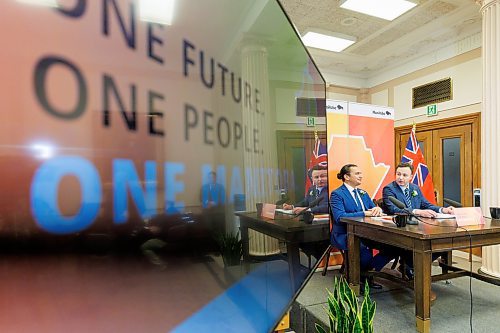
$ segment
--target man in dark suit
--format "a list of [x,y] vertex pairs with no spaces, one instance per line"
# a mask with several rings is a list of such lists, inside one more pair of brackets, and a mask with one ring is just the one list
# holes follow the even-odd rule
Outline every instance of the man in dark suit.
[[[362,184],[363,175],[361,169],[356,165],[352,164],[348,164],[343,166],[337,176],[337,178],[343,181],[343,185],[338,188],[331,193],[330,206],[333,217],[333,230],[331,236],[331,243],[340,250],[348,250],[347,245],[347,233],[345,224],[339,220],[343,217],[376,217],[382,215],[382,209],[374,205],[372,200],[367,192],[358,188]],[[362,270],[374,269],[379,271],[392,259],[392,255],[381,251],[374,257],[372,257],[372,248],[381,249],[378,243],[366,240],[361,243],[360,257],[361,267]],[[372,283],[371,288],[381,288],[381,286]]]
[[411,210],[413,214],[423,217],[433,218],[437,216],[437,213],[453,214],[453,207],[439,207],[432,204],[424,197],[419,187],[411,182],[413,171],[413,166],[409,163],[400,163],[396,168],[396,180],[384,187],[383,192],[383,199],[387,214],[404,213],[405,211],[397,207],[390,201],[389,197],[391,196],[406,204],[407,208]]
[[[295,215],[308,208],[311,202],[321,197],[324,198],[315,206],[310,208],[310,211],[314,214],[328,214],[328,190],[327,186],[328,178],[328,173],[327,168],[317,165],[309,170],[309,175],[313,184],[308,190],[303,200],[302,200],[294,205],[287,204],[283,204],[283,209],[292,210]],[[303,252],[314,257],[319,260],[328,246],[328,241],[323,242],[306,242],[299,244]]]
[[308,189],[307,193],[304,198],[304,199],[294,205],[287,204],[283,204],[283,208],[288,210],[292,209],[295,214],[299,213],[310,205],[310,203],[320,197],[323,198],[316,207],[309,208],[313,214],[328,214],[328,187],[327,189],[328,173],[327,168],[316,165],[310,171],[310,173],[313,185]]

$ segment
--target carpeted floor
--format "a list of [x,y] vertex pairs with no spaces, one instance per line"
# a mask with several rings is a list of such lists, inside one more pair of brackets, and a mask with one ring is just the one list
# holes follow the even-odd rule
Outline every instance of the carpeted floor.
[[[469,277],[462,277],[448,281],[434,282],[432,286],[438,297],[431,309],[431,332],[470,332],[470,308]],[[377,302],[377,308],[374,323],[374,332],[415,332],[415,310],[413,294],[413,290],[403,288],[396,284],[386,280],[380,279],[376,281],[384,286],[383,290],[371,291],[371,298]],[[333,277],[339,274],[337,270],[327,272],[327,276],[322,276],[319,272],[314,274],[293,305],[291,312],[291,328],[297,333],[315,332],[314,323],[320,323],[327,328],[328,319],[325,309],[327,296],[326,289],[333,287]],[[477,333],[482,332],[500,332],[498,321],[500,314],[500,287],[472,279],[472,290],[473,302],[472,331]],[[453,261],[460,266],[468,265],[467,261],[454,256]],[[439,267],[433,266],[433,271],[440,272]],[[477,272],[478,263],[474,262],[474,268]]]

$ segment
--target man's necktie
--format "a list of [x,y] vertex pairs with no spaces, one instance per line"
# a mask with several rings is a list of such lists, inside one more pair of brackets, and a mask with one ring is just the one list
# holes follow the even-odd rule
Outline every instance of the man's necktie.
[[353,192],[356,203],[359,210],[359,211],[363,211],[363,207],[360,201],[359,196],[356,189],[353,189]]
[[405,196],[405,199],[407,208],[411,209],[412,208],[411,199],[409,191],[409,189],[410,188],[406,187],[404,192]]

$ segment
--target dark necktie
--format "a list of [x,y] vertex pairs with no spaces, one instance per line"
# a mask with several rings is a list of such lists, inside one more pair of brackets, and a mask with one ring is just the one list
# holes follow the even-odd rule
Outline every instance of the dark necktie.
[[412,207],[410,193],[409,194],[409,189],[407,186],[404,191],[406,204],[407,208],[411,209]]
[[353,192],[356,203],[359,210],[357,211],[363,211],[363,207],[361,203],[356,189],[353,189]]

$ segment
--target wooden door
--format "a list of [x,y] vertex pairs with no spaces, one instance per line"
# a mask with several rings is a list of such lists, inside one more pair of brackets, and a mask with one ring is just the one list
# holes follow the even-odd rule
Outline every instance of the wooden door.
[[[418,124],[416,130],[416,135],[423,152],[426,163],[431,173],[437,198],[437,203],[442,206],[444,197],[457,201],[464,206],[473,206],[473,189],[481,187],[480,182],[481,178],[480,133],[480,113],[467,115],[441,120]],[[400,161],[407,143],[411,126],[395,127],[396,153],[396,162]],[[481,256],[481,248],[473,249],[473,254]],[[450,192],[450,184],[452,189]]]

